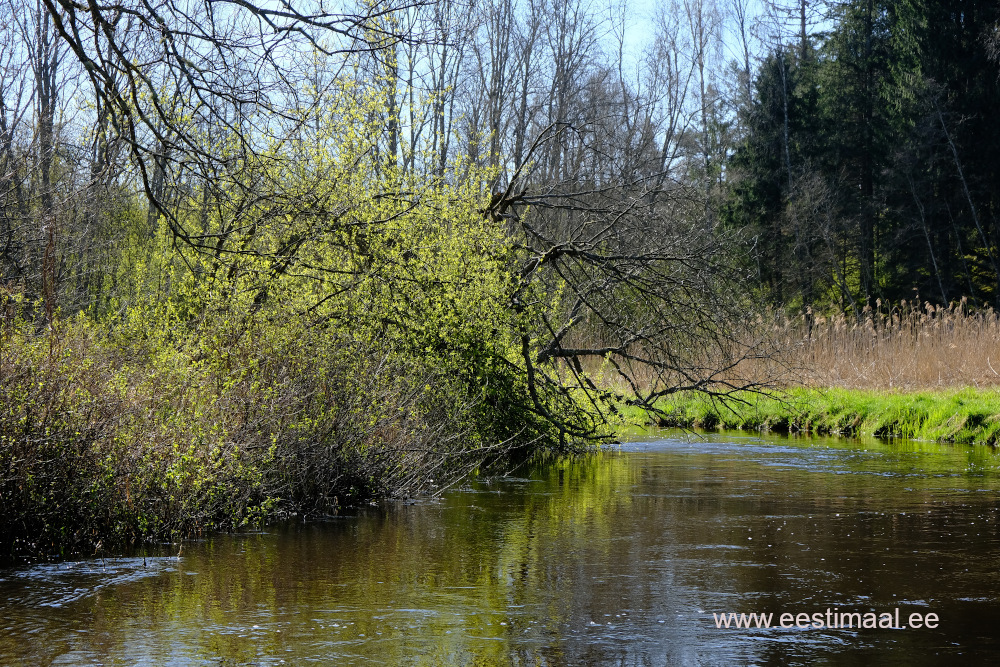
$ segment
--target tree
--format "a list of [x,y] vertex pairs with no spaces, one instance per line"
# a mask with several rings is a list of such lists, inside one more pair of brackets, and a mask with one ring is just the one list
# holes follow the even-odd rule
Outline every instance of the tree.
[[[264,315],[344,332],[361,320],[353,336],[383,337],[402,353],[453,370],[468,399],[493,417],[498,439],[513,438],[520,423],[560,441],[606,437],[606,420],[620,397],[653,410],[656,398],[685,387],[723,396],[757,383],[743,374],[742,362],[763,352],[729,241],[706,225],[706,187],[689,187],[692,165],[712,160],[705,102],[715,96],[707,71],[715,30],[664,22],[671,43],[653,47],[670,58],[665,66],[651,54],[633,80],[621,62],[602,63],[598,23],[585,3],[531,3],[519,15],[511,5],[496,25],[468,26],[457,4],[368,2],[352,13],[332,13],[321,4],[274,7],[242,2],[123,2],[84,9],[70,0],[42,0],[54,30],[85,73],[90,114],[95,122],[93,181],[139,191],[149,205],[143,237],[149,278],[130,282],[130,300],[156,292],[189,328],[241,305],[241,323]],[[464,109],[470,148],[489,134],[489,150],[458,155],[454,138]],[[502,185],[490,206],[469,206],[471,191],[494,182]],[[488,314],[481,327],[464,327],[475,307]],[[167,257],[152,249],[167,238],[177,252]],[[470,79],[471,55],[490,65]],[[123,207],[133,227],[134,199]]]
[[[965,293],[975,303],[994,302],[1000,270],[993,201],[997,191],[994,163],[985,156],[996,149],[997,134],[989,119],[998,93],[997,80],[983,55],[997,11],[992,3],[957,3],[944,1],[923,3],[858,1],[838,6],[831,31],[818,36],[817,57],[796,58],[791,47],[777,53],[786,66],[767,59],[757,73],[757,98],[749,105],[744,142],[731,159],[731,197],[727,217],[731,225],[749,225],[758,240],[760,275],[771,286],[776,300],[789,305],[837,302],[840,308],[854,308],[873,298],[895,301],[919,295],[944,301]],[[822,216],[811,212],[818,201],[825,202]]]
[[[184,4],[171,0],[163,0],[153,5],[132,1],[82,8],[70,0],[41,0],[60,37],[85,68],[98,106],[103,109],[116,133],[129,147],[150,206],[165,218],[175,237],[192,247],[219,253],[226,251],[224,235],[206,236],[186,227],[164,199],[160,178],[177,182],[188,174],[210,174],[220,159],[231,167],[261,150],[268,140],[288,131],[297,119],[290,111],[290,90],[302,79],[295,65],[297,54],[312,50],[327,54],[373,53],[410,39],[410,35],[378,20],[400,9],[424,3],[370,2],[352,13],[331,12],[320,5],[278,7],[231,1]],[[204,133],[206,126],[225,129],[226,138]]]

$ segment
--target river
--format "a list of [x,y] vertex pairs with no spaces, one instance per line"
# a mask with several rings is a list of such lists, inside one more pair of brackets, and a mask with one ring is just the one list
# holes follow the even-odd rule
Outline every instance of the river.
[[[152,549],[144,556],[81,560],[0,570],[0,665],[742,665],[888,665],[991,664],[1000,650],[1000,459],[989,449],[906,442],[888,443],[717,435],[694,437],[666,432],[604,452],[536,465],[509,478],[469,482],[434,499],[378,505],[322,521],[291,523],[248,534],[223,535]],[[719,627],[721,615],[763,613],[773,627]]]

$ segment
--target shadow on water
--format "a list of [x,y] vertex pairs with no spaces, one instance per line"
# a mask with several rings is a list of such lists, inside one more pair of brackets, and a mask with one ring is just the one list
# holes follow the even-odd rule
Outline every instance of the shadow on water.
[[[185,545],[182,555],[80,561],[0,571],[0,664],[148,664],[669,665],[888,665],[983,664],[1000,650],[1000,620],[999,460],[992,451],[921,444],[713,436],[694,438],[666,432],[601,453],[536,465],[518,478],[474,482],[437,500],[370,508],[324,522],[275,526],[263,533],[215,536]],[[938,615],[936,628],[717,628],[715,613],[770,613],[776,626],[782,613],[824,614],[828,611],[863,614]]]

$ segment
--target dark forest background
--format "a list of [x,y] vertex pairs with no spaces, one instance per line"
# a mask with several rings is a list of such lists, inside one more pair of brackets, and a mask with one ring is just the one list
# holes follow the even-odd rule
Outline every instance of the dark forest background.
[[944,304],[966,295],[974,305],[996,305],[998,294],[998,202],[1000,179],[997,159],[998,64],[994,57],[999,5],[995,2],[865,2],[832,6],[830,29],[775,48],[762,62],[738,114],[744,130],[728,160],[727,191],[722,216],[725,224],[754,230],[759,277],[778,303],[835,305],[845,311],[871,300],[921,299]]

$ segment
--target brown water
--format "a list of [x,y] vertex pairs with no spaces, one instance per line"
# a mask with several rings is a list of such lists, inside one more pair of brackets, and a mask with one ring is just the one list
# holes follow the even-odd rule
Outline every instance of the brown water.
[[[0,665],[273,665],[277,664],[436,665],[885,665],[992,664],[1000,653],[1000,460],[989,450],[903,443],[888,445],[714,436],[706,441],[674,437],[627,445],[620,451],[538,466],[516,479],[474,483],[436,500],[371,508],[324,522],[279,526],[257,534],[218,536],[184,545],[183,553],[61,563],[0,571]],[[940,624],[934,629],[718,628],[713,614],[765,612],[823,614],[828,610],[869,614],[937,614]]]

